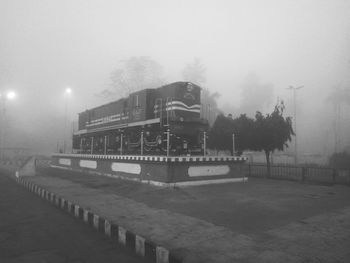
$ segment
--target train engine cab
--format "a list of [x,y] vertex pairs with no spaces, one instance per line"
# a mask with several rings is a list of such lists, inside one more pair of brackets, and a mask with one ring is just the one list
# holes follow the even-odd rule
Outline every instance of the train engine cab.
[[190,82],[177,82],[160,88],[156,92],[157,97],[155,101],[154,110],[155,116],[161,118],[161,126],[163,126],[166,131],[169,129],[170,135],[171,152],[182,155],[183,154],[199,154],[202,152],[203,136],[203,132],[208,129],[208,125],[207,121],[200,118],[201,106],[201,101],[200,99],[201,91],[200,87]]

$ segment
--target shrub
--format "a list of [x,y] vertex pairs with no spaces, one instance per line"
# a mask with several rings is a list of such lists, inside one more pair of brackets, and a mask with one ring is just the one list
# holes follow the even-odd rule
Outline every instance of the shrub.
[[337,169],[350,169],[350,154],[346,152],[341,152],[343,153],[335,153],[330,157],[329,162],[330,166]]

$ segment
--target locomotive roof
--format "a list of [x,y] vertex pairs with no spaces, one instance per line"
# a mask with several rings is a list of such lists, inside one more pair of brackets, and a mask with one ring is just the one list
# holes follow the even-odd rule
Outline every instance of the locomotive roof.
[[201,87],[189,81],[177,81],[179,82],[175,82],[168,84],[166,84],[162,86],[156,88],[152,88],[144,89],[130,93],[127,97],[120,98],[117,100],[112,101],[98,106],[96,107],[91,108],[77,114],[83,114],[89,111],[98,110],[96,109],[102,108],[108,105],[124,101],[128,99],[131,95],[145,91],[148,91],[161,89],[170,88],[175,86],[182,85],[190,83],[195,86],[199,88]]
[[128,99],[128,97],[123,97],[125,98],[121,98],[117,100],[116,100],[100,105],[99,106],[88,109],[86,109],[85,111],[78,113],[81,114],[82,114],[86,112],[95,110],[106,106],[112,104],[123,101]]
[[177,81],[179,82],[175,82],[168,84],[166,84],[155,89],[158,89],[170,87],[174,86],[187,84],[190,83],[195,86],[199,88],[201,87],[189,81]]

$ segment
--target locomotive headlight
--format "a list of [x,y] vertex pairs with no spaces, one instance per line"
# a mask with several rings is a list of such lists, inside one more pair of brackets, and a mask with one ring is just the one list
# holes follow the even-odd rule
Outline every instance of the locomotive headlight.
[[184,120],[184,118],[182,117],[180,117],[180,121],[183,122]]

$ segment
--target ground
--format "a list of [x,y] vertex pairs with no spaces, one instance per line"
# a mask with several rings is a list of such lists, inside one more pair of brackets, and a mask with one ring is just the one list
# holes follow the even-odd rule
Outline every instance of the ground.
[[[120,206],[128,210],[128,215],[118,211],[107,214],[137,231],[169,246],[188,262],[192,262],[196,257],[200,263],[205,261],[230,262],[234,259],[243,262],[323,262],[350,262],[350,188],[346,186],[329,186],[297,183],[288,181],[250,178],[247,183],[237,183],[179,188],[163,188],[101,176],[47,169],[41,172],[33,182],[45,184],[53,190],[65,189],[62,193],[82,202],[86,201],[89,195],[101,196],[105,203],[119,201]],[[91,199],[89,204],[104,213],[100,203]],[[60,188],[49,182],[51,177],[61,183]],[[153,225],[146,225],[147,219]],[[70,190],[75,187],[74,195]],[[113,196],[113,200],[107,196]]]

